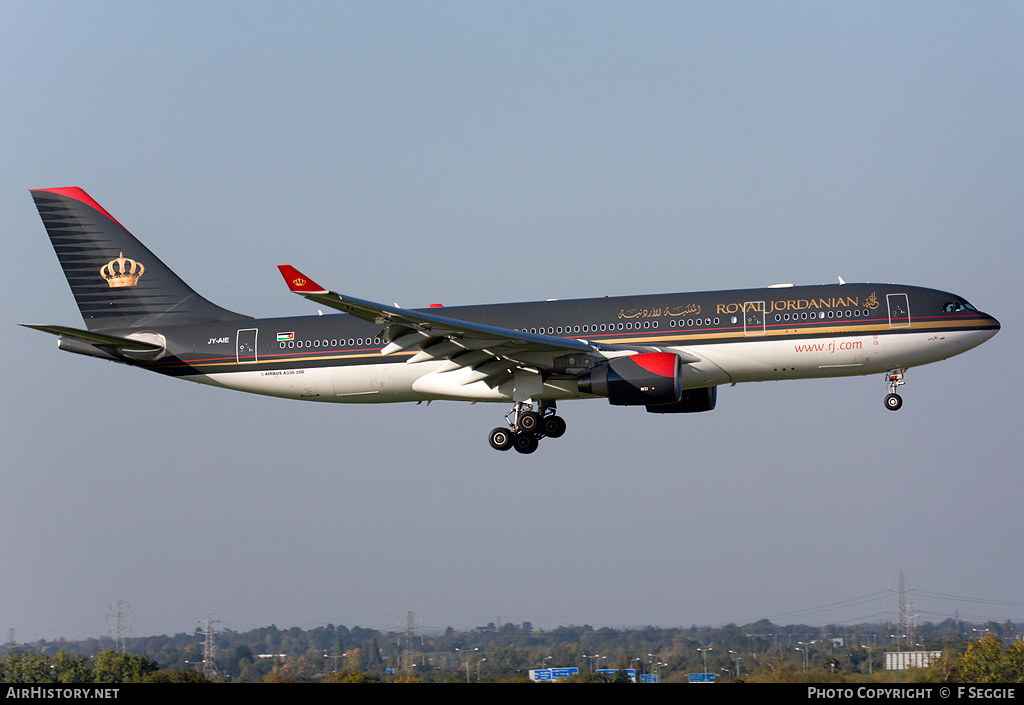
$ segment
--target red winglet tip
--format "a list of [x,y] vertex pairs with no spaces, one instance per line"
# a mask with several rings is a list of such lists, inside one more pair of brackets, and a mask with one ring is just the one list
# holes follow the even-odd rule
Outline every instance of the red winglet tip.
[[326,289],[324,289],[290,265],[279,265],[279,269],[291,291],[298,293],[326,293]]

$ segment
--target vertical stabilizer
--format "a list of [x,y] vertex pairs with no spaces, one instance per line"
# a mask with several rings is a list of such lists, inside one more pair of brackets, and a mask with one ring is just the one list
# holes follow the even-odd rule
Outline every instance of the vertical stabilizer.
[[198,295],[81,188],[71,187],[30,191],[88,329],[97,330],[175,325],[249,318],[217,306]]

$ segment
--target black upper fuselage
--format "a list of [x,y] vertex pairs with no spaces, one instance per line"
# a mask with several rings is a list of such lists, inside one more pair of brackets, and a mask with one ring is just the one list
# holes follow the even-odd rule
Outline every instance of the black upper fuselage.
[[[999,321],[975,309],[960,296],[932,289],[888,284],[836,284],[812,286],[790,286],[753,289],[449,307],[428,309],[446,317],[510,329],[621,346],[678,347],[777,340],[973,330],[999,330]],[[133,362],[159,372],[175,376],[249,370],[303,368],[399,362],[400,356],[381,357],[381,326],[344,314],[333,314],[217,322],[152,329],[166,338],[168,354],[155,361]],[[140,332],[138,328],[110,334]]]

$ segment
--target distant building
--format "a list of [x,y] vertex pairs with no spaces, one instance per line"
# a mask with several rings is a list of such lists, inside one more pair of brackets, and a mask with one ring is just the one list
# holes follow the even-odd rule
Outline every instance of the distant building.
[[909,651],[905,652],[885,652],[885,670],[905,670],[909,668],[922,668],[927,667],[942,656],[942,651]]

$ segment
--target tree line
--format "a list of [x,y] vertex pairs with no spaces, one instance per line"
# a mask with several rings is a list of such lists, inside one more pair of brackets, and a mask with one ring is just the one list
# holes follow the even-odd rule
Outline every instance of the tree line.
[[[928,682],[1024,682],[1024,630],[1011,622],[974,624],[951,619],[915,626],[913,634],[897,634],[894,624],[847,626],[776,625],[767,620],[744,625],[681,628],[565,626],[547,630],[536,629],[529,623],[489,624],[466,631],[452,629],[411,633],[329,625],[311,629],[266,627],[243,632],[226,629],[215,634],[216,655],[211,663],[204,662],[204,635],[198,628],[195,633],[127,638],[120,654],[109,637],[76,641],[58,640],[6,646],[0,658],[0,681],[28,683],[199,682],[205,680],[236,682],[507,682],[527,680],[530,669],[576,668],[576,681],[620,680],[627,671],[657,677],[660,682],[686,682],[692,673],[713,673],[717,682],[897,682],[918,679]],[[886,652],[923,651],[942,654],[925,667],[898,672],[885,670]]]

